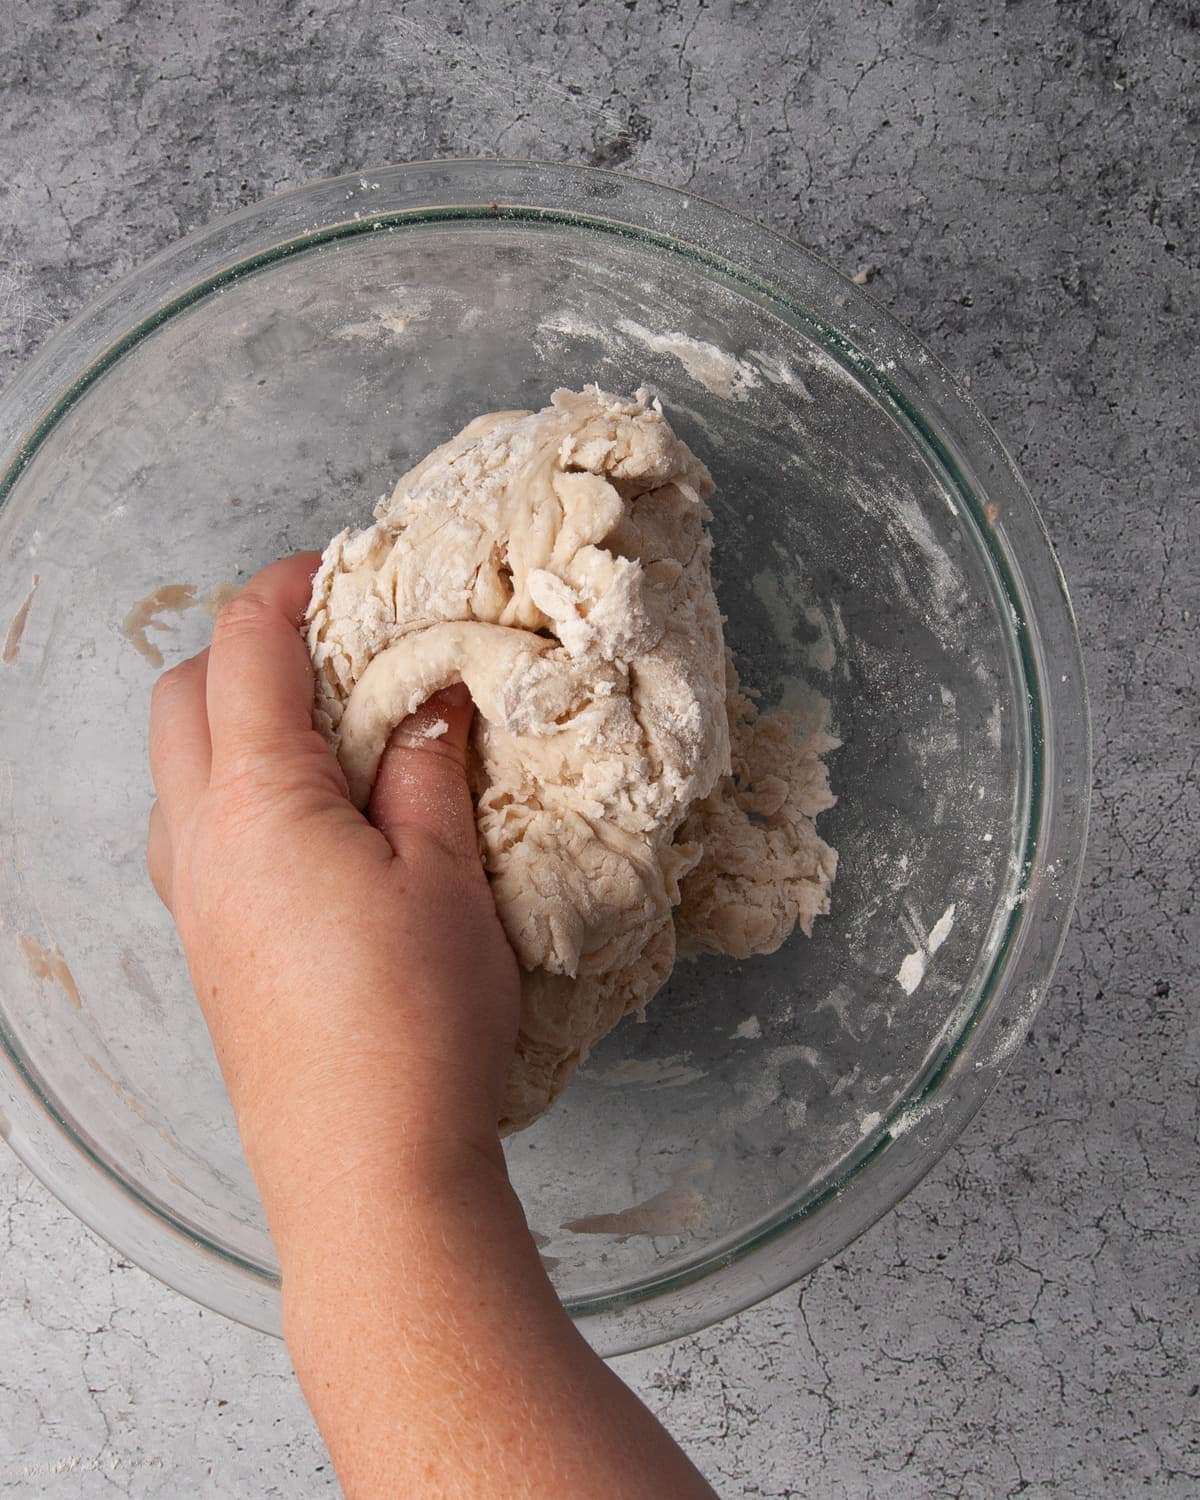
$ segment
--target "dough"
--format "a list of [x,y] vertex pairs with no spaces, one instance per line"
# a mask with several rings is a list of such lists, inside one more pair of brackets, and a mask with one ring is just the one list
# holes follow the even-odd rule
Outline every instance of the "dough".
[[840,745],[824,723],[828,705],[823,703],[821,722],[806,735],[799,735],[789,715],[781,712],[761,716],[751,699],[741,692],[731,657],[727,662],[728,686],[727,699],[732,751],[732,775],[693,808],[679,830],[678,840],[698,844],[705,853],[682,882],[681,901],[674,918],[680,952],[720,954],[740,959],[776,951],[798,925],[810,937],[815,916],[828,914],[830,888],[837,872],[837,854],[816,832],[814,818],[835,804],[823,755]]
[[[590,387],[580,394],[559,390],[541,412],[501,412],[480,417],[410,471],[375,509],[376,525],[333,538],[314,581],[306,628],[317,677],[313,720],[337,751],[356,805],[364,806],[391,729],[435,691],[461,679],[477,706],[470,767],[481,849],[502,921],[523,968],[522,1015],[501,1127],[521,1129],[548,1108],[594,1043],[631,1010],[641,1011],[670,975],[676,952],[675,909],[685,896],[681,930],[699,951],[763,952],[824,907],[835,858],[812,830],[811,815],[831,802],[816,741],[797,747],[785,720],[758,718],[749,699],[728,691],[721,619],[711,583],[707,469],[676,436],[645,392],[624,400]],[[730,705],[737,750],[730,756]]]

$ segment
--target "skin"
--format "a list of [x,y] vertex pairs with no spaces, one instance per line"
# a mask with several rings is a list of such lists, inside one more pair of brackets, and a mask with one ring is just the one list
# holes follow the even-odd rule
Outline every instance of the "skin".
[[[147,860],[156,889],[174,916],[281,1262],[284,1335],[299,1379],[349,1499],[498,1496],[622,1500],[638,1497],[711,1497],[713,1492],[655,1419],[589,1348],[558,1304],[508,1180],[495,1126],[517,1026],[519,977],[480,862],[463,759],[474,708],[461,686],[436,696],[392,735],[365,818],[352,807],[337,760],[311,724],[312,668],[298,628],[319,554],[306,552],[264,568],[216,618],[211,648],[160,677],[151,706],[150,758],[158,798],[151,816]],[[419,732],[439,717],[451,727],[437,740]]]

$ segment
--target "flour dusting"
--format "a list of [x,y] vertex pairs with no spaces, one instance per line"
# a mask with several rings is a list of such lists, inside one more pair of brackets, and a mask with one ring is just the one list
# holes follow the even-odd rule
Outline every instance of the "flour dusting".
[[726,400],[745,401],[752,390],[761,385],[761,376],[755,367],[710,343],[699,340],[681,332],[658,334],[631,319],[620,319],[616,325],[617,329],[640,343],[651,352],[669,355],[678,360],[688,375],[712,394]]
[[814,399],[799,377],[782,358],[758,349],[749,350],[750,357],[754,360],[762,374],[771,384],[792,387],[801,401],[810,402]]
[[926,940],[904,958],[896,975],[896,980],[907,995],[912,995],[923,980],[930,957],[936,953],[949,936],[954,924],[956,903],[951,903],[931,929]]
[[925,973],[927,961],[926,955],[918,949],[904,957],[895,978],[907,995],[912,995],[921,983]]
[[954,922],[956,907],[956,903],[951,903],[943,913],[929,933],[927,944],[928,950],[931,955],[937,952],[951,932]]

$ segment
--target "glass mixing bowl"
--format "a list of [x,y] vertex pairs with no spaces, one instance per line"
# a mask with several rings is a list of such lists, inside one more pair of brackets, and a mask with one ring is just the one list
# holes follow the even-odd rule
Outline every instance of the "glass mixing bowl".
[[218,592],[271,559],[363,522],[399,472],[482,410],[543,405],[555,386],[653,387],[678,430],[713,469],[717,585],[743,678],[765,698],[813,715],[824,699],[843,744],[830,761],[838,805],[819,825],[842,859],[830,917],[768,959],[683,962],[642,1025],[629,1019],[598,1048],[554,1112],[506,1145],[512,1174],[560,1295],[596,1347],[610,1353],[673,1337],[752,1303],[835,1254],[911,1188],[963,1128],[1020,1042],[1051,977],[1077,883],[1087,815],[1088,723],[1078,644],[1063,583],[1033,503],[995,435],[938,363],[863,292],[792,244],[710,203],[602,171],[495,162],[451,162],[393,168],[291,191],[194,234],[115,286],[30,362],[0,404],[0,600],[7,601],[0,785],[0,1130],[43,1182],[122,1253],[207,1306],[277,1333],[277,1264],[171,924],[143,872],[148,694],[159,669],[202,647]]

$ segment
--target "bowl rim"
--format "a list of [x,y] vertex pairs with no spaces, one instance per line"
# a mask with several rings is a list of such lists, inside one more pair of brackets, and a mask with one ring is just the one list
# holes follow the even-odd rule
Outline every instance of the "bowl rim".
[[[609,169],[491,158],[459,158],[406,163],[299,184],[196,229],[117,281],[44,344],[0,397],[0,506],[57,422],[123,353],[175,314],[244,275],[333,241],[427,223],[535,222],[628,236],[691,259],[750,294],[780,305],[929,449],[976,529],[1007,596],[1026,699],[1030,789],[1025,858],[1000,947],[978,996],[962,1010],[935,1066],[875,1130],[845,1169],[802,1200],[779,1205],[733,1249],[717,1247],[632,1288],[567,1303],[568,1309],[596,1348],[613,1355],[688,1333],[780,1290],[846,1246],[910,1191],[966,1127],[1020,1044],[1051,981],[1079,885],[1086,839],[1091,756],[1087,692],[1074,613],[1046,528],[1011,457],[975,404],[930,351],[867,292],[794,241],[706,198]],[[194,1300],[272,1334],[280,1332],[277,1276],[201,1236],[115,1171],[92,1149],[0,1019],[0,1134],[66,1206],[129,1259]]]

